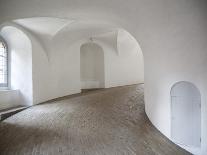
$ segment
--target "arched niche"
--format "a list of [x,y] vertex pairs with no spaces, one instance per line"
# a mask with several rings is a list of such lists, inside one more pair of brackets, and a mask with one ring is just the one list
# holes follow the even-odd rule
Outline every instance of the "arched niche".
[[171,137],[172,139],[175,143],[187,146],[200,147],[201,143],[201,96],[199,91],[197,87],[193,84],[189,82],[183,81],[174,84],[171,90]]
[[83,44],[80,48],[80,73],[81,85],[81,89],[87,89],[104,88],[105,86],[105,81],[104,62],[104,52],[102,48],[102,47],[95,43],[94,43],[91,42]]

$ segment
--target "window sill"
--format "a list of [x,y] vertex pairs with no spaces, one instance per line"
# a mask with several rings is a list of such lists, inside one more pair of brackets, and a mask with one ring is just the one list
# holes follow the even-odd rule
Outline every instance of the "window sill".
[[0,88],[0,92],[6,92],[19,91],[16,89],[4,88]]

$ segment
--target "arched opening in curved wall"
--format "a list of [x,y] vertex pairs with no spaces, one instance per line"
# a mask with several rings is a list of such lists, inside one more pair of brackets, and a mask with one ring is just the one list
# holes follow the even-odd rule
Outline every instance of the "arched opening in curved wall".
[[[85,38],[76,43],[80,49],[80,73],[81,89],[100,88],[106,88],[129,85],[144,83],[144,63],[142,51],[138,43],[134,37],[130,33],[125,30],[121,29],[117,29],[117,31],[113,31],[104,33],[99,35],[89,36],[89,39]],[[96,54],[101,53],[101,56]],[[89,73],[92,75],[85,75]],[[91,67],[95,65],[97,67]],[[98,62],[100,64],[95,64]]]
[[4,101],[2,101],[2,105],[0,105],[0,109],[5,109],[14,107],[19,106],[27,106],[32,105],[33,101],[32,78],[32,44],[30,38],[27,36],[28,35],[18,28],[14,26],[4,26],[0,28],[0,34],[5,41],[6,41],[8,48],[8,53],[9,57],[8,66],[9,73],[8,80],[8,90],[6,96],[5,94],[5,99],[0,99]]
[[102,47],[95,43],[84,43],[80,48],[80,69],[81,89],[87,89],[104,88],[105,86],[104,64],[104,53]]
[[189,82],[182,81],[175,84],[173,86],[171,90],[171,137],[172,139],[175,143],[187,146],[192,146],[199,147],[201,144],[201,138],[200,140],[201,134],[201,96],[199,91],[197,87],[193,84]]

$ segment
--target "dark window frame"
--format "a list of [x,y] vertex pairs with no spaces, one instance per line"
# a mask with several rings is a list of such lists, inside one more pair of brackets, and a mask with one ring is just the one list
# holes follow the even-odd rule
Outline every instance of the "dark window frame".
[[5,59],[6,63],[6,66],[5,67],[7,72],[6,72],[4,76],[5,76],[6,80],[5,83],[0,83],[0,89],[3,88],[8,88],[9,84],[9,57],[8,48],[6,43],[4,39],[0,36],[0,41],[3,45],[5,50],[6,56],[6,61]]

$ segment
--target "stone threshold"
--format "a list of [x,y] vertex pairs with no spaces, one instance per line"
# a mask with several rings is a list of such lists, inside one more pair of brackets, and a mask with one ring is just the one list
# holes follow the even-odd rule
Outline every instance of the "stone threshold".
[[11,116],[21,111],[26,109],[27,108],[29,107],[23,106],[20,107],[16,107],[7,109],[0,110],[0,121],[2,121]]

